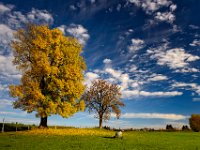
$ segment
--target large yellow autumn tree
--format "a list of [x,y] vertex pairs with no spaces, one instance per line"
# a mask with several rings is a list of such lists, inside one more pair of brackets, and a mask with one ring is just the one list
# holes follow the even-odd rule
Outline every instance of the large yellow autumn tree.
[[82,46],[75,38],[69,37],[64,36],[60,30],[56,29],[51,29],[46,25],[39,25],[41,26],[30,24],[25,29],[21,29],[16,32],[15,37],[11,44],[13,51],[14,58],[13,63],[22,73],[21,83],[18,85],[10,85],[10,95],[17,99],[14,103],[14,108],[18,108],[30,113],[34,111],[37,112],[36,116],[41,118],[40,127],[47,127],[47,117],[54,114],[58,114],[63,117],[67,118],[71,116],[78,111],[83,110],[85,106],[84,101],[80,100],[80,97],[83,93],[85,88],[83,84],[84,77],[82,72],[85,70],[86,66],[85,62],[83,58],[80,54],[82,51]]

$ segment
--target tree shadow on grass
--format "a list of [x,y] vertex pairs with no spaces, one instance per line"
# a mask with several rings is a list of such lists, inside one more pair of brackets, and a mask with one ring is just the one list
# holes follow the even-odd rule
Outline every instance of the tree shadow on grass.
[[114,137],[116,136],[109,137],[111,136],[106,136],[102,138],[111,139],[123,139],[123,137],[119,138]]
[[7,148],[12,146],[8,144],[3,147],[7,147]]
[[103,137],[104,138],[111,139],[115,139],[115,137],[111,136],[113,137],[107,136]]

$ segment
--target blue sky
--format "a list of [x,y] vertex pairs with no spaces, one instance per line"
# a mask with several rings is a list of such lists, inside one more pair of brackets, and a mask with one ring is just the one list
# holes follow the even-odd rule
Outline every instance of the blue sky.
[[[118,84],[121,88],[123,100],[126,105],[122,110],[121,118],[117,120],[113,117],[105,125],[124,128],[129,127],[138,128],[147,127],[164,128],[167,124],[171,124],[177,127],[188,124],[188,117],[194,113],[200,113],[200,17],[200,0],[93,0],[71,0],[66,1],[62,0],[53,1],[43,0],[31,0],[27,1],[17,0],[1,0],[0,3],[0,121],[4,118],[8,122],[39,123],[39,118],[36,118],[34,113],[28,114],[20,110],[13,110],[12,105],[13,99],[9,97],[8,88],[9,84],[19,84],[21,75],[12,64],[13,55],[8,43],[13,39],[13,33],[18,29],[23,27],[25,23],[30,22],[40,24],[48,24],[52,28],[58,28],[62,31],[64,35],[76,37],[83,46],[83,55],[87,64],[87,69],[85,73],[85,84],[90,85],[92,81],[97,79],[102,78],[112,83]],[[94,126],[98,126],[98,120],[91,114],[81,112],[68,119],[64,119],[58,116],[51,116],[49,119],[49,124],[56,125],[63,125],[83,127]]]

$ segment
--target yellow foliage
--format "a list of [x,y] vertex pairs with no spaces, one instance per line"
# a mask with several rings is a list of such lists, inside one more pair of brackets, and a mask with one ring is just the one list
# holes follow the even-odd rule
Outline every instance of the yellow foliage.
[[58,135],[63,136],[67,135],[74,136],[112,136],[114,135],[114,131],[102,130],[86,128],[85,129],[83,128],[75,128],[59,129],[54,129],[48,128],[50,129],[36,129],[30,130],[26,132],[21,132],[21,134],[32,135],[46,135],[44,136],[53,135]]
[[83,110],[85,106],[82,101],[79,100],[85,89],[83,82],[84,77],[83,72],[86,68],[86,66],[83,58],[80,54],[82,51],[82,46],[76,39],[69,37],[64,36],[60,30],[56,29],[49,29],[49,27],[45,25],[38,26],[36,25],[28,25],[27,28],[18,30],[15,34],[15,40],[11,44],[13,50],[14,58],[13,62],[20,71],[22,71],[22,75],[21,84],[17,85],[10,85],[10,94],[12,97],[19,98],[15,101],[14,106],[15,108],[19,108],[28,112],[36,111],[38,116],[42,117],[46,117],[52,114],[58,114],[64,117],[70,117],[79,110]]

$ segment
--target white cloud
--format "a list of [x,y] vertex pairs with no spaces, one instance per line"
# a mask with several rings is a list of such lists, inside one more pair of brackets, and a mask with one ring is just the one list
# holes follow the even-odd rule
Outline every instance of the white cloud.
[[0,99],[0,108],[4,107],[11,106],[13,101],[5,99]]
[[195,83],[188,83],[179,82],[175,83],[171,86],[174,87],[178,88],[176,87],[181,88],[182,88],[186,90],[189,89],[195,91],[199,96],[200,94],[200,85],[199,85]]
[[[129,88],[130,87],[135,87],[135,88],[139,86],[140,83],[132,79],[131,80],[128,73],[123,73],[122,71],[113,69],[114,68],[105,68],[104,73],[107,74],[111,75],[112,79],[112,83],[118,83],[123,94],[124,90],[125,90]],[[113,80],[114,78],[115,82]]]
[[10,49],[9,44],[10,42],[13,38],[13,32],[22,27],[25,23],[29,22],[36,23],[43,23],[45,24],[50,23],[48,24],[53,23],[53,18],[51,14],[45,10],[32,9],[32,11],[27,13],[28,14],[23,14],[22,12],[18,11],[14,11],[11,9],[15,6],[10,5],[6,5],[0,4],[0,10],[2,7],[2,10],[6,10],[8,11],[4,14],[1,14],[0,12],[0,17],[1,17],[4,23],[3,25],[1,22],[0,27],[0,42],[1,50],[0,54],[2,54],[2,51],[7,52],[9,53]]
[[73,6],[75,5],[70,5],[69,8],[74,11],[75,10],[77,10],[77,7]]
[[13,56],[9,55],[10,56],[6,56],[0,55],[0,70],[1,74],[6,76],[9,77],[15,78],[17,77],[21,77],[19,72],[17,71],[15,66],[12,64]]
[[168,79],[167,76],[166,76],[159,74],[155,74],[157,75],[152,75],[154,76],[148,79],[150,81],[158,81],[167,80]]
[[[0,16],[4,23],[5,24],[1,23],[0,26],[0,48],[1,46],[0,53],[0,72],[1,72],[0,76],[3,80],[4,77],[9,83],[12,79],[13,81],[15,80],[20,81],[18,80],[22,77],[21,76],[20,72],[16,70],[16,67],[12,64],[13,56],[10,46],[11,39],[12,41],[13,39],[13,33],[20,28],[26,23],[28,22],[39,23],[53,23],[53,18],[51,14],[45,10],[31,9],[33,10],[27,13],[28,14],[23,14],[23,13],[19,11],[15,11],[11,8],[15,7],[12,5],[4,5],[0,3]],[[2,13],[2,12],[7,12],[3,14]]]
[[58,27],[56,27],[64,33],[62,34],[69,34],[74,37],[78,39],[78,40],[82,45],[86,45],[87,42],[90,37],[90,36],[86,28],[85,29],[82,25],[70,24],[69,26],[63,25],[62,25]]
[[129,51],[134,53],[135,52],[138,50],[143,48],[144,46],[144,41],[140,39],[132,39],[131,41],[131,45],[128,46]]
[[189,62],[195,61],[200,59],[200,57],[199,56],[195,56],[191,54],[184,52],[186,51],[182,48],[173,48],[175,49],[171,49],[165,52],[160,52],[154,55],[158,60],[157,63],[160,65],[166,65],[170,67],[171,69],[175,69],[187,67],[189,64]]
[[115,70],[111,68],[106,68],[105,71],[106,72],[112,75],[114,78],[119,79],[121,77],[122,73],[121,71]]
[[176,10],[177,6],[178,5],[173,4],[171,5],[170,6],[170,11],[172,12]]
[[157,12],[155,16],[155,20],[156,19],[160,21],[165,21],[171,23],[173,23],[175,19],[175,15],[173,14],[171,13],[173,12]]
[[157,92],[152,92],[140,91],[139,94],[143,96],[179,96],[183,94],[184,93],[176,91],[166,92],[159,92],[161,91]]
[[183,120],[188,118],[188,116],[181,115],[177,114],[170,114],[154,113],[124,113],[126,114],[122,114],[121,117],[122,118],[135,118],[150,119],[160,119],[175,120]]
[[120,5],[122,4],[118,4],[116,8],[118,12],[119,11],[120,11],[122,6]]
[[32,11],[27,13],[28,14],[23,14],[22,12],[18,11],[14,11],[11,9],[15,6],[10,5],[6,5],[0,4],[0,11],[6,11],[6,13],[2,15],[0,12],[0,18],[1,16],[5,23],[6,24],[0,24],[0,48],[1,46],[0,55],[0,70],[1,74],[0,77],[4,78],[5,77],[10,80],[11,79],[15,79],[19,80],[21,77],[21,76],[20,72],[16,70],[16,68],[12,63],[13,57],[11,49],[9,43],[10,45],[11,40],[13,40],[13,34],[17,29],[21,28],[23,24],[28,22],[41,23],[53,23],[53,18],[51,14],[45,10],[38,10],[33,8]]
[[189,25],[190,28],[193,29],[199,29],[200,27],[195,25],[191,25],[193,24]]
[[45,23],[52,24],[54,20],[53,17],[48,11],[44,10],[40,10],[33,8],[32,7],[32,11],[27,14],[27,16],[28,20],[35,23],[36,22],[41,23]]
[[32,10],[26,14],[21,13],[23,12],[17,11],[11,11],[7,13],[5,14],[7,15],[2,16],[7,25],[11,28],[17,30],[15,29],[21,28],[25,24],[31,22],[31,23],[42,24],[52,24],[54,20],[52,14],[45,10],[40,10],[32,8]]
[[87,72],[85,75],[85,80],[84,84],[88,86],[86,87],[90,87],[92,82],[100,77],[98,74],[91,72]]
[[145,91],[133,90],[124,90],[122,94],[123,96],[123,98],[127,98],[129,99],[134,97],[135,96],[155,97],[168,97],[175,96],[179,96],[183,94],[184,93],[176,91],[166,92],[159,91],[157,92],[149,92]]
[[[182,92],[174,91],[162,92],[164,91],[150,92],[141,90],[141,85],[145,84],[144,77],[142,81],[138,80],[140,79],[134,80],[136,79],[131,79],[128,73],[124,73],[124,72],[120,70],[116,70],[109,66],[104,66],[106,67],[102,70],[97,70],[93,71],[96,73],[90,72],[85,75],[87,80],[86,80],[91,86],[91,81],[89,80],[94,80],[98,78],[102,77],[107,81],[113,83],[118,84],[120,88],[122,93],[122,97],[128,99],[132,98],[136,96],[155,97],[162,97],[175,96],[179,96],[183,94]],[[166,76],[159,74],[152,74],[149,79],[146,80],[157,82],[155,81],[166,80],[168,79],[167,76]],[[137,71],[137,67],[135,65],[131,67],[135,69],[133,71]]]
[[[172,13],[176,10],[177,6],[178,5],[172,4],[174,3],[170,0],[127,0],[131,3],[132,3],[138,7],[142,8],[145,12],[145,13],[151,15],[152,13],[155,17],[154,18],[159,21],[163,21],[171,23],[175,20],[175,15]],[[157,11],[161,9],[162,8],[164,7],[168,9],[167,12],[159,12]]]
[[168,97],[175,96],[179,96],[183,94],[184,93],[176,91],[166,92],[160,92],[162,91],[154,92],[140,91],[138,90],[124,90],[122,93],[123,98],[129,98],[127,99],[134,98],[136,96],[143,96],[147,97],[145,96],[150,97],[148,96],[153,97]]
[[[98,76],[99,78],[102,74],[104,78],[106,74],[106,78],[105,80],[112,83],[118,84],[120,88],[122,93],[122,97],[128,99],[138,96],[151,97],[166,97],[175,96],[179,96],[183,94],[184,93],[176,91],[172,91],[162,92],[164,91],[150,92],[141,90],[141,84],[142,86],[145,82],[138,79],[136,80],[131,79],[128,73],[122,73],[124,72],[120,70],[116,70],[111,67],[106,67],[102,70],[96,70],[95,73],[99,74]],[[154,82],[168,79],[168,77],[160,74],[154,74],[150,75],[150,78],[147,78],[147,81],[154,81]],[[134,65],[130,67],[133,68],[133,72],[139,71],[135,65]],[[95,76],[97,76],[96,74]],[[144,78],[143,79],[144,81]]]
[[19,114],[15,112],[5,111],[0,111],[0,115],[17,115]]
[[200,97],[196,98],[193,98],[194,103],[195,102],[199,102],[200,101]]
[[172,5],[172,1],[170,0],[129,0],[130,3],[132,3],[138,7],[141,7],[147,14],[151,14],[159,9],[163,7],[168,7],[171,3]]
[[9,46],[9,44],[13,37],[13,33],[14,31],[8,26],[4,24],[0,24],[0,45],[1,47],[0,54],[4,54],[7,50],[8,52]]
[[120,78],[121,82],[121,90],[127,89],[128,88],[130,83],[128,82],[132,81],[129,77],[129,75],[125,73],[126,74],[122,74]]
[[60,25],[62,26],[56,27],[64,34],[66,34],[65,29],[66,31],[66,26],[64,25]]
[[139,96],[139,92],[141,91],[137,90],[124,90],[122,94],[123,99],[124,98],[128,98],[127,99],[131,98],[135,96]]
[[111,59],[107,59],[107,58],[103,60],[103,63],[105,64],[109,64],[113,61]]
[[196,46],[200,46],[200,40],[194,39],[192,43],[188,44],[191,46],[195,47]]
[[78,40],[82,45],[86,45],[86,43],[88,40],[90,36],[88,33],[88,30],[81,25],[71,24],[70,26],[66,27],[65,33],[66,32],[78,39]]
[[96,0],[90,0],[90,1],[92,4],[95,3]]
[[91,72],[88,72],[84,75],[87,77],[91,79],[91,80],[95,80],[95,79],[99,78],[99,75]]
[[8,85],[6,84],[1,84],[0,82],[0,91],[8,91],[9,89],[8,90]]
[[200,72],[198,69],[194,68],[184,68],[182,69],[178,69],[174,72],[188,73],[190,73],[195,72],[193,73],[197,72]]
[[9,5],[5,5],[1,3],[0,4],[0,14],[6,13],[12,10],[13,6]]
[[180,32],[182,31],[181,27],[174,24],[172,28],[173,33]]
[[129,71],[132,72],[134,72],[138,69],[136,65],[132,64],[130,67]]
[[115,78],[110,77],[105,80],[111,83],[116,83],[117,82]]
[[[26,115],[12,112],[0,112],[0,114],[4,114],[5,115],[6,114],[18,116],[22,116],[22,118],[17,117],[4,117],[6,124],[7,123],[11,123],[16,122],[26,124],[39,124],[39,120],[37,119],[38,120],[34,119],[30,119],[24,118],[23,117]],[[2,117],[0,117],[2,119],[4,118]]]

